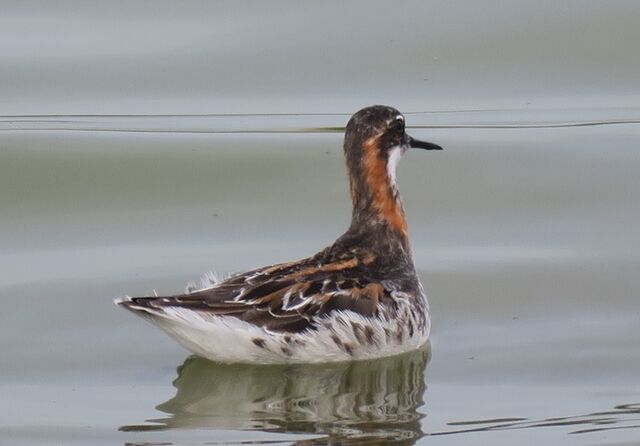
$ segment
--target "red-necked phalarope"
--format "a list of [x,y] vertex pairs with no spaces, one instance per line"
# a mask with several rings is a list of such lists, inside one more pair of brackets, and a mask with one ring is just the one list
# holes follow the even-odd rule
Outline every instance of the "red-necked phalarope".
[[349,175],[353,212],[350,228],[330,246],[313,256],[302,260],[255,269],[180,295],[157,297],[128,297],[117,299],[116,303],[153,322],[190,351],[214,361],[264,363],[341,361],[389,356],[415,349],[426,343],[430,330],[429,305],[412,260],[404,211],[396,183],[396,166],[403,153],[410,147],[441,151],[440,146],[411,138],[405,131],[405,119],[398,110],[385,106],[371,106],[358,111],[348,122],[345,134],[344,151]]

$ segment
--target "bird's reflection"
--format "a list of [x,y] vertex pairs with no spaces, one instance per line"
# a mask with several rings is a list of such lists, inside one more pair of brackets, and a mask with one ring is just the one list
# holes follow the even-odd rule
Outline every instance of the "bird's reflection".
[[324,441],[345,443],[355,439],[366,440],[368,444],[385,443],[410,444],[422,435],[420,424],[421,415],[417,409],[422,405],[425,388],[425,371],[431,351],[427,348],[406,354],[377,360],[313,365],[234,365],[218,364],[191,356],[178,369],[178,377],[173,383],[177,390],[173,398],[157,406],[158,410],[167,413],[167,417],[149,420],[150,424],[121,427],[125,431],[195,428],[257,430],[272,432],[309,433],[320,434]]

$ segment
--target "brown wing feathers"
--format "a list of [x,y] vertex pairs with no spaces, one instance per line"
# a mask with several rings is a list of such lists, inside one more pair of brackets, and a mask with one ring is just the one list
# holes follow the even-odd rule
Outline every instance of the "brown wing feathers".
[[[381,284],[373,282],[363,283],[362,264],[355,257],[328,263],[313,262],[313,258],[300,262],[277,265],[235,276],[209,289],[178,296],[151,298],[132,298],[134,306],[158,309],[165,307],[179,307],[214,315],[231,316],[273,331],[288,332],[297,332],[313,327],[313,318],[330,314],[332,311],[349,310],[367,316],[375,316],[379,304],[388,294]],[[366,258],[366,263],[370,263],[370,259]]]

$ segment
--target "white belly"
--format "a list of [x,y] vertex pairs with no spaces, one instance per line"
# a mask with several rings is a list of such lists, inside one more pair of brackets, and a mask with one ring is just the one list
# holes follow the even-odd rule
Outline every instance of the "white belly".
[[299,363],[330,362],[367,359],[390,356],[417,349],[427,342],[430,330],[430,319],[427,305],[416,306],[400,305],[393,319],[364,317],[351,311],[338,312],[317,321],[318,328],[297,333],[275,333],[229,316],[213,316],[179,308],[171,308],[161,315],[150,315],[149,319],[190,351],[213,361],[231,363],[235,362],[254,363]]

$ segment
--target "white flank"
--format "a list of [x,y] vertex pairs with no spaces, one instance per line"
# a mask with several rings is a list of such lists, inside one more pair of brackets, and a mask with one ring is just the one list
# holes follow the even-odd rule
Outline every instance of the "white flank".
[[[317,321],[317,329],[298,333],[283,333],[271,332],[265,329],[229,316],[213,316],[206,313],[178,307],[166,307],[161,310],[135,306],[131,309],[163,330],[189,351],[214,361],[229,363],[299,363],[332,362],[367,359],[390,356],[417,349],[426,343],[430,330],[430,317],[426,314],[426,324],[420,326],[407,300],[396,294],[399,314],[404,321],[365,317],[350,311],[339,311]],[[364,341],[363,329],[355,330],[353,326],[370,327],[372,341]],[[406,326],[409,319],[415,328],[411,334],[407,331]],[[130,300],[126,297],[115,301],[119,303]]]

